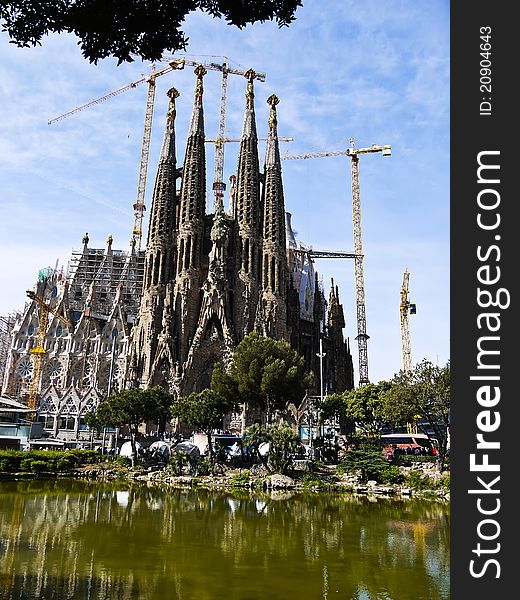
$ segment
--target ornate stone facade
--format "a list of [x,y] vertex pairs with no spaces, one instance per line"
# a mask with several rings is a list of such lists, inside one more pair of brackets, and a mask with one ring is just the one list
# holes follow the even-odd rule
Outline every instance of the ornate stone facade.
[[[286,339],[305,359],[308,369],[315,373],[315,388],[308,393],[320,393],[320,337],[325,355],[323,361],[324,389],[328,392],[353,388],[353,368],[349,345],[342,335],[345,324],[338,288],[332,285],[328,302],[312,261],[305,247],[296,241],[285,205],[277,126],[277,96],[269,96],[269,130],[264,169],[260,171],[252,70],[247,73],[246,103],[236,176],[231,177],[230,208],[225,212],[221,193],[216,190],[214,212],[206,215],[206,169],[203,94],[204,67],[197,67],[195,94],[183,165],[177,166],[175,127],[177,89],[169,90],[169,108],[152,199],[146,251],[136,251],[134,242],[128,252],[113,249],[110,236],[105,249],[90,249],[88,234],[83,239],[83,249],[73,252],[68,273],[48,269],[41,273],[35,291],[51,309],[45,339],[39,413],[51,433],[82,431],[84,412],[112,392],[131,386],[151,387],[158,384],[179,395],[208,387],[215,363],[229,365],[236,347],[251,330],[278,339]],[[27,403],[34,362],[30,351],[36,344],[41,312],[37,302],[28,302],[13,330],[2,393]],[[56,315],[70,319],[72,327],[65,326]]]
[[230,209],[225,213],[221,194],[216,193],[214,214],[206,214],[206,163],[204,138],[203,87],[204,68],[196,69],[197,76],[194,103],[183,166],[178,170],[175,160],[175,138],[174,123],[176,90],[170,90],[170,107],[150,215],[143,294],[137,323],[132,332],[129,384],[147,387],[159,384],[178,394],[184,395],[208,387],[214,365],[219,362],[229,366],[235,346],[252,330],[277,339],[285,339],[305,357],[308,368],[315,372],[316,385],[319,390],[319,342],[321,336],[324,350],[324,387],[328,392],[353,388],[352,359],[348,344],[342,336],[345,323],[337,289],[332,288],[328,305],[312,261],[302,245],[296,242],[285,207],[277,128],[277,96],[269,96],[269,128],[264,171],[260,173],[252,71],[247,73],[246,105],[236,175],[232,184]]
[[[76,438],[84,428],[83,416],[111,391],[123,390],[128,364],[129,334],[137,314],[143,281],[144,252],[136,252],[133,242],[128,252],[112,249],[112,237],[107,238],[106,249],[89,248],[87,233],[83,239],[83,248],[72,253],[68,274],[50,268],[41,270],[34,291],[50,309],[44,344],[45,353],[42,362],[38,412],[50,434],[63,433],[62,437]],[[26,304],[12,330],[2,394],[27,403],[35,363],[30,349],[36,347],[41,317],[41,307],[33,300]],[[57,315],[70,319],[72,327],[67,327]]]

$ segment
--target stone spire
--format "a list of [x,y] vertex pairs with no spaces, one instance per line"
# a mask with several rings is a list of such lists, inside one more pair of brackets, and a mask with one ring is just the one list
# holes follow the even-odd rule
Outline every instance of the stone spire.
[[189,129],[184,164],[181,194],[179,223],[181,227],[195,222],[202,219],[205,213],[205,201],[206,173],[204,119],[202,99],[203,95],[203,78],[206,73],[204,66],[200,65],[194,70],[197,77],[193,110]]
[[277,119],[276,106],[280,101],[275,95],[271,95],[266,102],[270,105],[269,126],[269,136],[267,145],[265,165],[263,193],[263,253],[262,276],[262,302],[264,310],[263,328],[264,334],[277,338],[286,338],[288,334],[285,324],[287,311],[286,305],[287,267],[286,248],[285,211],[277,128]]
[[250,68],[244,75],[247,79],[246,104],[238,163],[234,208],[237,223],[236,236],[236,270],[234,286],[235,292],[233,314],[238,342],[253,329],[258,299],[258,282],[260,281],[261,249],[262,243],[261,228],[260,178],[257,135],[255,114],[253,81],[256,73]]
[[352,358],[349,351],[348,342],[344,341],[343,330],[345,326],[345,321],[343,307],[340,302],[338,286],[333,284],[335,280],[331,279],[331,290],[330,288],[327,316],[327,333],[328,343],[327,351],[329,355],[329,360],[327,364],[327,379],[332,384],[334,389],[341,391],[353,387],[353,380],[350,378],[353,372],[352,363]]
[[180,94],[175,88],[171,88],[167,93],[170,99],[167,116],[164,138],[159,160],[152,201],[148,233],[144,283],[145,288],[152,285],[165,284],[171,280],[172,274],[172,254],[174,240],[173,233],[177,225],[175,221],[177,201],[176,190],[177,169],[175,147],[175,119],[176,113],[175,100]]
[[286,245],[285,224],[285,214],[284,199],[277,129],[277,121],[276,106],[280,101],[275,95],[271,95],[266,102],[271,106],[269,118],[269,135],[266,153],[263,196],[264,200],[263,229],[264,246],[267,245],[271,247],[271,251],[280,250],[285,254]]
[[174,263],[177,196],[176,191],[177,170],[175,148],[175,100],[180,94],[174,87],[167,92],[170,100],[167,114],[165,133],[159,160],[152,201],[145,259],[145,269],[143,289],[138,317],[132,332],[131,363],[134,372],[130,378],[134,384],[146,387],[161,384],[168,388],[168,382],[165,374],[159,371],[157,364],[159,354],[171,354],[169,343],[171,331],[164,329],[170,323],[171,307],[171,285],[174,268]]
[[197,322],[197,312],[200,306],[200,292],[202,281],[202,263],[204,228],[206,183],[205,142],[203,104],[203,78],[207,71],[200,65],[194,70],[197,77],[193,110],[188,135],[185,155],[180,199],[177,249],[178,254],[174,298],[176,318],[174,325],[178,341],[178,354],[180,366],[185,361],[193,338]]

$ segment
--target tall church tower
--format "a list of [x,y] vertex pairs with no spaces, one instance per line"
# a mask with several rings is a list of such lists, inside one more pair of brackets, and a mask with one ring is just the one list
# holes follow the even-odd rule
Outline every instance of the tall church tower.
[[203,97],[203,80],[206,70],[201,64],[194,70],[197,77],[193,110],[188,135],[183,171],[179,213],[179,224],[177,244],[178,254],[175,287],[175,321],[174,325],[177,336],[178,358],[181,366],[186,359],[195,332],[200,304],[200,293],[202,282],[202,275],[201,271],[203,247],[206,186],[205,136],[204,130]]
[[137,323],[132,332],[132,344],[130,361],[131,379],[135,385],[152,386],[167,381],[170,368],[173,364],[171,331],[172,311],[172,279],[175,267],[176,242],[175,238],[177,201],[176,188],[177,169],[175,147],[175,100],[180,94],[174,87],[167,92],[170,99],[164,138],[162,146],[152,200],[146,251],[143,291]]
[[253,81],[255,73],[251,68],[245,74],[248,80],[246,96],[246,104],[239,155],[234,208],[234,215],[236,223],[236,270],[234,278],[234,295],[233,318],[237,343],[253,330],[258,301],[262,259],[262,243],[259,160],[258,155],[258,141],[255,115]]
[[257,315],[256,327],[263,335],[277,339],[288,339],[286,295],[287,297],[287,270],[286,247],[285,216],[284,199],[277,127],[276,105],[280,102],[276,95],[271,95],[266,102],[270,105],[269,126],[269,135],[266,152],[263,192],[263,246],[262,269],[262,294]]

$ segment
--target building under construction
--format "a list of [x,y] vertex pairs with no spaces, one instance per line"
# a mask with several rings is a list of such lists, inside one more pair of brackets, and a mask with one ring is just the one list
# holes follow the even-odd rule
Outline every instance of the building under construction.
[[[260,168],[253,85],[254,71],[246,73],[247,82],[245,111],[236,175],[232,176],[229,205],[225,211],[221,189],[216,188],[213,213],[206,213],[206,162],[203,99],[204,67],[198,66],[196,76],[193,108],[183,163],[177,164],[175,123],[177,90],[168,91],[170,101],[150,211],[146,251],[136,249],[135,239],[127,252],[113,249],[110,236],[104,249],[90,249],[88,235],[83,238],[81,249],[73,251],[67,272],[49,269],[40,273],[34,293],[13,329],[2,393],[29,403],[37,398],[34,408],[50,433],[78,439],[84,426],[82,416],[109,394],[129,386],[151,387],[158,384],[181,396],[208,387],[214,364],[229,365],[236,345],[251,331],[286,341],[305,358],[307,368],[315,373],[315,395],[322,388],[328,392],[354,388],[352,357],[343,333],[345,321],[338,290],[333,281],[327,299],[309,250],[296,241],[285,206],[277,124],[277,96],[267,99],[269,132],[263,172]],[[323,378],[320,382],[320,352]]]

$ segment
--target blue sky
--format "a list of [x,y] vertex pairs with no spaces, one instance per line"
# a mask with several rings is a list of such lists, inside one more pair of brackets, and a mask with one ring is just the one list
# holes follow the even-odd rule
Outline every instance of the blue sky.
[[[273,23],[258,24],[239,30],[199,12],[188,16],[183,29],[190,40],[185,55],[190,59],[217,63],[227,56],[231,67],[266,72],[266,81],[254,87],[259,136],[267,135],[268,97],[274,92],[280,99],[278,110],[279,135],[293,137],[295,141],[282,143],[281,152],[293,154],[346,149],[352,136],[358,147],[390,144],[393,156],[384,159],[380,153],[360,157],[360,178],[368,347],[369,379],[374,382],[391,378],[402,366],[399,303],[404,269],[410,270],[410,300],[417,304],[417,314],[410,317],[413,363],[425,358],[444,366],[449,356],[449,3],[444,0],[425,1],[371,0],[363,1],[308,0],[297,10],[295,23],[282,30]],[[150,73],[150,64],[139,61],[118,66],[112,58],[93,65],[82,57],[73,35],[48,36],[38,48],[20,49],[9,43],[5,33],[0,33],[0,99],[3,121],[0,131],[0,203],[3,219],[0,237],[1,290],[0,315],[22,307],[40,268],[57,264],[66,268],[71,250],[80,248],[83,235],[88,231],[91,247],[104,247],[107,236],[112,234],[115,248],[128,249],[134,219],[132,206],[136,198],[147,87],[146,83],[52,125],[47,121]],[[350,159],[345,156],[282,161],[286,204],[299,240],[317,249],[353,251]],[[192,104],[195,78],[191,68],[158,77],[148,171],[147,202],[148,208],[164,128],[168,89],[174,85],[182,94],[177,101],[177,156],[181,162]],[[332,276],[339,287],[358,380],[355,308],[354,267],[352,260],[316,260],[327,295]],[[226,135],[239,138],[245,101],[245,78],[229,76]],[[220,75],[212,70],[205,76],[206,137],[216,137],[219,115]],[[225,144],[225,180],[236,171],[238,143]],[[213,150],[208,144],[208,212],[212,206]]]

